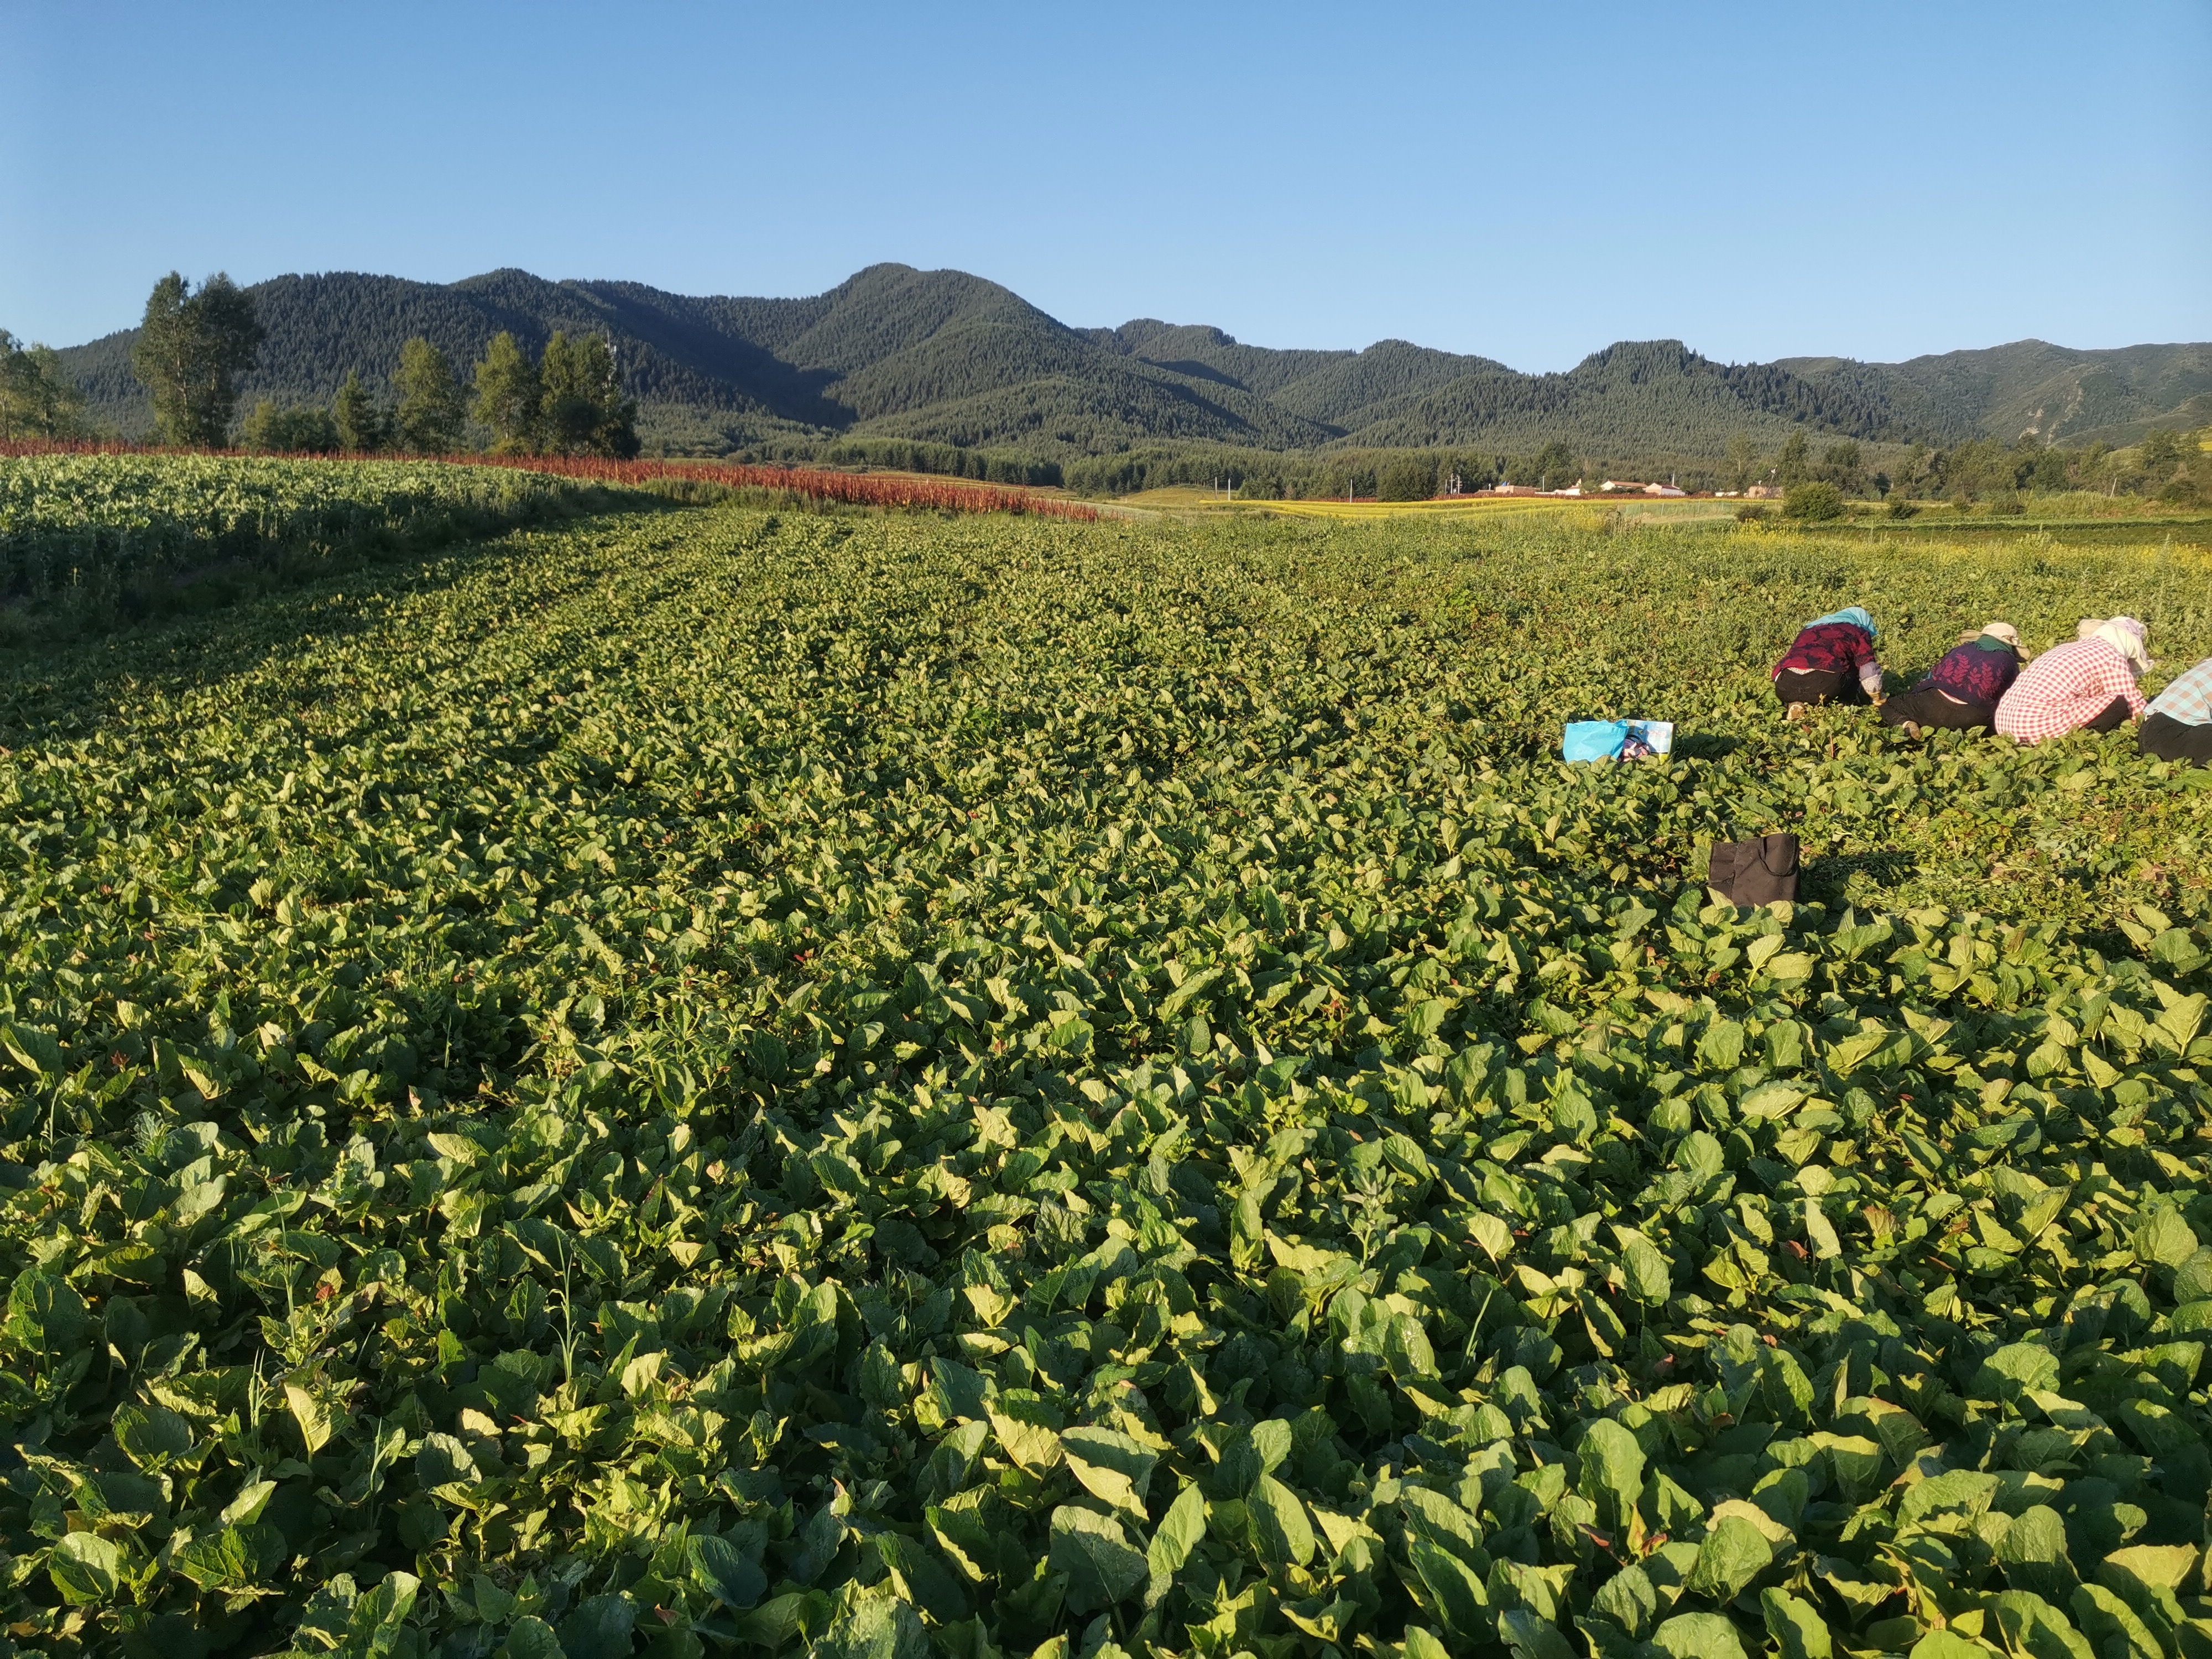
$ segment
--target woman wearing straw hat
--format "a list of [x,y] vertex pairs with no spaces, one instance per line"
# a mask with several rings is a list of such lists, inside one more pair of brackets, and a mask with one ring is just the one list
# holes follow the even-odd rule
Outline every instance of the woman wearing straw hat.
[[1916,686],[1889,699],[1879,712],[1881,721],[1917,739],[1923,729],[1985,730],[1992,726],[1998,702],[2014,680],[2027,658],[2015,629],[2008,623],[1994,620],[1979,629],[1961,635],[1959,641]]

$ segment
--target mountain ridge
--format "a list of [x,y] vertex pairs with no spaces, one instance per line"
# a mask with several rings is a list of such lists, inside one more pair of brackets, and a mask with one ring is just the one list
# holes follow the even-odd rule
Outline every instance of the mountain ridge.
[[[1651,461],[1714,457],[1736,433],[1768,446],[1799,427],[1834,440],[1940,445],[2027,434],[2069,443],[2212,417],[2212,343],[2149,344],[2085,352],[2034,339],[1884,364],[1811,356],[1736,365],[1708,359],[1678,340],[1615,342],[1566,371],[1527,375],[1496,360],[1385,338],[1359,350],[1252,347],[1215,326],[1138,318],[1111,328],[1069,326],[1001,285],[968,273],[879,263],[819,295],[791,298],[682,295],[631,281],[550,279],[508,267],[444,284],[353,272],[283,276],[252,286],[268,336],[244,393],[287,402],[328,402],[349,371],[384,390],[404,338],[422,334],[465,368],[502,329],[538,349],[555,329],[607,334],[648,443],[662,448],[726,452],[756,445],[878,436],[1070,455],[1115,453],[1167,441],[1273,449],[1418,447],[1526,453],[1558,440],[1583,453]],[[145,398],[130,371],[131,329],[61,351],[98,418],[130,436],[148,428]]]

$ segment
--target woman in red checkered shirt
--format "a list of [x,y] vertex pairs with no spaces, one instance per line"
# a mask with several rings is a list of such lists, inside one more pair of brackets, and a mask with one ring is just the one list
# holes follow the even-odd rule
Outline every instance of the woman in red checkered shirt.
[[2107,620],[2085,619],[2076,640],[2051,649],[2024,669],[1997,705],[1995,732],[2029,745],[2079,729],[2106,732],[2142,715],[2147,703],[2136,683],[2151,665],[2146,653],[2147,628],[2138,619],[2122,616]]
[[1879,632],[1870,614],[1855,605],[1814,619],[1804,625],[1771,674],[1776,691],[1789,720],[1797,720],[1814,705],[1832,702],[1861,705],[1882,702],[1882,672],[1873,650]]

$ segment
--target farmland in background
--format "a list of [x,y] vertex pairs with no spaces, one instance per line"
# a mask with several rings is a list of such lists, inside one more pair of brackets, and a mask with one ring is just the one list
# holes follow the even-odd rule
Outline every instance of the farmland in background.
[[[0,658],[0,1413],[8,1425],[0,1625],[25,1651],[589,1656],[718,1653],[1664,1654],[2046,1653],[2187,1652],[2212,1625],[2200,1559],[2212,1462],[2202,1365],[2212,1310],[2211,775],[2141,760],[2130,737],[1906,744],[1850,712],[1781,724],[1765,671],[1797,623],[1854,601],[1881,618],[1885,662],[1913,672],[1992,616],[2043,648],[2089,613],[2146,617],[2162,677],[2212,650],[2201,529],[1960,536],[1641,524],[1583,508],[1332,521],[1229,514],[1091,523],[681,502],[609,491],[317,574],[328,516],[240,518],[301,561],[286,589]],[[1758,912],[1712,904],[1699,877],[1711,841],[1784,828],[1807,845],[1803,902]],[[1603,714],[1674,720],[1676,756],[1624,769],[1558,763],[1561,721]],[[106,461],[70,522],[165,522],[160,477]],[[305,501],[339,472],[209,460],[240,490]],[[404,529],[418,478],[361,472],[343,511]]]
[[566,457],[301,460],[136,449],[118,445],[0,446],[0,641],[90,632],[167,610],[195,608],[339,565],[611,507],[648,507],[641,495],[685,501],[738,498],[805,506],[829,503],[967,512],[1027,512],[1088,522],[1097,508],[1037,492],[922,477],[734,465]]

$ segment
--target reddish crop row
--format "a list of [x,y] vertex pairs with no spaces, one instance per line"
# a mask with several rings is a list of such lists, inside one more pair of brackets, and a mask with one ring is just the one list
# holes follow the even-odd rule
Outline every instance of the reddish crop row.
[[[825,470],[716,462],[523,456],[456,455],[372,458],[434,461],[459,465],[494,465],[635,487],[672,480],[783,490],[811,498],[884,507],[921,508],[965,513],[1023,513],[1093,522],[1100,516],[1094,507],[1022,489],[906,475],[859,474]],[[52,453],[240,453],[233,451],[182,451],[128,444],[32,441],[0,443],[0,459]],[[303,459],[367,459],[365,456],[300,457]]]
[[611,459],[599,458],[512,457],[492,459],[490,463],[599,482],[638,485],[671,479],[692,479],[735,486],[781,489],[815,498],[881,507],[933,508],[949,511],[1029,513],[1085,521],[1098,519],[1096,507],[1026,490],[907,475],[865,474],[730,463]]

